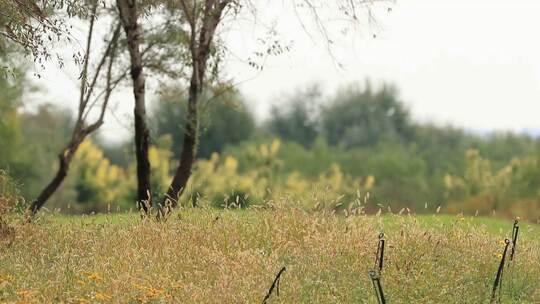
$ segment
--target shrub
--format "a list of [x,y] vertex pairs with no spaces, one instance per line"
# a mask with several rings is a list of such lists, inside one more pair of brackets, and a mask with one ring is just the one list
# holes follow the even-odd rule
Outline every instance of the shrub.
[[7,222],[6,215],[13,210],[17,206],[21,207],[21,204],[19,204],[19,193],[16,185],[6,172],[0,169],[0,246],[7,239],[9,244],[13,241],[14,235],[14,228],[10,227]]
[[488,215],[494,210],[509,217],[519,216],[531,220],[540,220],[540,193],[537,186],[540,179],[540,157],[519,157],[515,158],[498,170],[493,169],[490,161],[482,157],[477,150],[469,150],[466,155],[466,167],[463,176],[456,176],[446,175],[444,180],[448,196],[447,212],[463,212],[469,214],[477,212],[481,215]]
[[0,169],[0,222],[4,218],[6,214],[10,212],[18,205],[19,199],[19,192],[17,187],[15,183],[7,173],[6,171]]

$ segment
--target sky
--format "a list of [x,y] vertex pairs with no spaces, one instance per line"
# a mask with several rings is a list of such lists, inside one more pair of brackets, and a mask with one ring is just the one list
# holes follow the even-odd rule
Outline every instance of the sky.
[[[397,87],[402,100],[410,110],[415,120],[443,125],[448,124],[479,132],[510,130],[540,134],[540,121],[537,117],[540,112],[540,43],[536,32],[540,25],[540,1],[516,0],[511,1],[493,0],[398,0],[379,4],[373,11],[374,21],[368,21],[367,14],[361,15],[359,23],[342,35],[345,24],[330,13],[321,15],[333,40],[330,49],[320,31],[314,28],[311,16],[301,11],[297,14],[280,1],[265,7],[255,19],[247,15],[236,22],[230,22],[221,28],[220,35],[229,51],[224,67],[224,77],[235,82],[248,101],[250,109],[260,118],[266,117],[272,104],[283,102],[283,96],[289,95],[297,89],[316,83],[321,86],[325,95],[331,95],[339,88],[352,83],[365,83],[366,78],[376,85],[387,83]],[[46,90],[32,97],[39,102],[45,101],[75,107],[78,90],[76,84],[77,74],[75,68],[58,69],[51,65],[41,72],[43,77],[35,83]],[[133,100],[127,88],[113,97],[114,110],[107,115],[102,134],[109,140],[120,140],[129,134]],[[280,43],[290,47],[290,52],[266,58],[262,72],[247,65],[247,59],[267,46],[257,38],[264,37],[269,26],[273,28]],[[156,83],[148,82],[149,95],[156,89]],[[152,96],[148,96],[150,108]]]

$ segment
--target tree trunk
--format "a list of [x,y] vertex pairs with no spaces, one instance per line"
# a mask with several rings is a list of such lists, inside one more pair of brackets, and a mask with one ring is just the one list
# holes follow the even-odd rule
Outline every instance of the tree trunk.
[[186,187],[191,174],[192,169],[196,156],[196,148],[198,132],[198,124],[199,126],[197,104],[200,93],[199,84],[193,75],[189,91],[187,115],[182,150],[179,164],[161,207],[176,207],[179,199]]
[[145,94],[145,79],[143,71],[142,56],[140,49],[141,39],[141,31],[138,22],[138,9],[136,0],[117,0],[117,5],[119,12],[122,25],[126,34],[127,44],[130,56],[130,60],[131,68],[130,72],[133,83],[133,91],[135,102],[134,112],[135,128],[135,149],[137,164],[137,176],[138,182],[137,199],[139,208],[147,212],[151,204],[150,199],[151,184],[150,181],[150,164],[148,155],[149,145],[149,133],[146,121]]
[[[147,212],[151,204],[150,199],[151,184],[150,183],[150,164],[148,155],[149,143],[149,133],[145,119],[145,110],[143,104],[142,109],[136,106],[134,111],[135,115],[135,144],[137,164],[137,200],[143,210]],[[141,110],[144,112],[137,112]]]
[[42,191],[36,199],[32,203],[28,210],[31,216],[35,215],[60,186],[67,175],[71,161],[71,157],[77,149],[78,145],[73,147],[74,150],[68,150],[64,153],[62,153],[58,156],[59,162],[59,167],[55,176],[51,181]]
[[[182,151],[180,158],[180,163],[176,171],[170,186],[160,207],[159,217],[167,213],[169,209],[177,206],[179,198],[185,189],[191,175],[193,166],[196,156],[196,148],[198,136],[198,115],[197,104],[203,89],[208,58],[210,53],[210,49],[216,29],[221,19],[223,11],[231,1],[229,0],[220,2],[216,0],[205,0],[204,9],[200,31],[197,30],[197,23],[194,19],[189,20],[191,31],[190,44],[191,58],[193,65],[190,85],[189,89],[188,106]],[[184,12],[188,11],[187,5],[182,1],[179,2],[183,5]]]

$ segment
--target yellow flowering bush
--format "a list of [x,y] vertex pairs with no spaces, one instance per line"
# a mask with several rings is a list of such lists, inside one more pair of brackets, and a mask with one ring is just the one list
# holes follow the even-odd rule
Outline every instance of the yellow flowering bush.
[[124,200],[128,194],[130,189],[129,185],[131,184],[124,169],[119,166],[111,164],[109,160],[105,158],[102,150],[94,144],[91,140],[87,139],[80,146],[79,150],[74,159],[74,171],[78,178],[76,183],[76,187],[78,196],[78,201],[90,201],[96,206],[102,206],[98,209],[104,209],[107,204],[113,203]]
[[268,180],[257,171],[252,170],[244,174],[239,174],[238,169],[238,162],[234,157],[229,156],[222,159],[216,152],[207,160],[200,160],[196,163],[194,172],[187,188],[187,196],[191,203],[195,204],[199,203],[202,196],[207,199],[215,206],[227,206],[234,203],[240,207],[245,207],[254,200],[263,198],[265,190],[268,186]]
[[[277,138],[270,142],[246,147],[241,163],[238,156],[213,154],[209,159],[199,159],[194,165],[193,173],[180,203],[184,206],[197,206],[204,205],[216,207],[231,207],[244,208],[250,205],[267,205],[272,202],[284,200],[306,208],[340,208],[347,205],[347,200],[352,201],[358,198],[357,192],[365,194],[375,187],[375,177],[354,178],[344,173],[340,166],[334,163],[324,172],[313,178],[308,178],[297,171],[286,173],[282,172],[283,161],[279,157],[281,142]],[[130,207],[135,199],[136,183],[136,165],[133,163],[126,169],[114,164],[104,157],[104,153],[90,140],[86,140],[82,144],[74,160],[73,170],[76,177],[75,183],[79,202],[83,202],[79,208],[86,212],[93,211],[104,211],[109,205]],[[152,182],[152,197],[157,197],[164,193],[172,178],[172,169],[176,166],[170,147],[170,137],[166,136],[158,139],[157,145],[149,148]],[[85,209],[84,202],[90,202],[93,204]],[[241,169],[240,163],[247,164]]]
[[454,176],[447,174],[444,178],[446,190],[446,195],[449,201],[446,211],[453,212],[462,212],[488,214],[495,210],[511,216],[528,215],[529,219],[540,219],[540,190],[536,187],[540,182],[540,162],[538,157],[523,157],[515,158],[498,170],[493,170],[490,161],[484,158],[475,150],[469,150],[466,154],[466,169],[463,176]]
[[221,156],[215,153],[207,160],[200,160],[196,163],[194,172],[190,181],[184,201],[188,206],[201,204],[207,201],[210,205],[222,207],[245,207],[252,204],[262,204],[278,200],[285,197],[296,204],[301,204],[305,207],[312,208],[319,202],[327,207],[333,208],[343,203],[339,200],[348,197],[354,197],[358,191],[368,192],[374,187],[375,179],[372,175],[365,178],[353,178],[343,173],[339,165],[333,163],[328,170],[322,173],[316,179],[308,179],[296,171],[286,174],[278,174],[282,163],[278,156],[280,141],[276,139],[269,144],[254,145],[246,148],[246,156],[251,164],[248,169],[240,170],[238,160],[232,156]]

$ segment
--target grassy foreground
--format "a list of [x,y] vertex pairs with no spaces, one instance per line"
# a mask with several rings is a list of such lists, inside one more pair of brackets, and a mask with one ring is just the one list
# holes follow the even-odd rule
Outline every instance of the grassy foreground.
[[[30,225],[17,225],[15,239],[10,245],[0,242],[0,302],[45,303],[260,303],[266,294],[278,270],[283,266],[288,267],[281,279],[279,298],[274,293],[268,303],[377,303],[367,272],[373,266],[379,231],[385,230],[387,243],[382,283],[389,303],[488,303],[493,281],[500,259],[497,254],[502,252],[500,241],[511,234],[512,222],[478,218],[465,218],[442,216],[357,216],[343,217],[320,213],[308,213],[298,210],[254,211],[223,211],[212,210],[183,210],[164,223],[138,219],[137,215],[117,215],[78,217],[45,216]],[[506,303],[540,303],[540,228],[523,222],[515,261],[504,273],[502,300]]]

